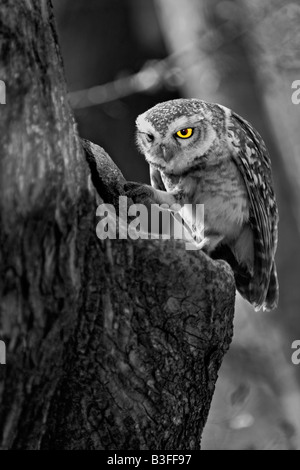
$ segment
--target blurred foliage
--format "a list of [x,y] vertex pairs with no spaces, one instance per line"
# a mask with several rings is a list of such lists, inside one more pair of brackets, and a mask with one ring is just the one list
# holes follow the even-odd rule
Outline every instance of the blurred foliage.
[[101,145],[108,151],[124,174],[130,180],[149,182],[147,165],[138,153],[134,142],[135,120],[137,115],[158,102],[182,96],[193,96],[220,103],[233,109],[253,123],[263,136],[270,151],[281,220],[277,261],[280,281],[280,304],[278,310],[269,314],[256,313],[238,297],[234,340],[222,366],[203,440],[203,449],[300,449],[300,412],[299,369],[291,363],[291,342],[300,338],[300,324],[298,320],[300,263],[299,236],[300,219],[299,208],[300,194],[296,182],[300,180],[297,168],[300,114],[290,100],[292,80],[300,79],[300,7],[296,2],[283,0],[114,0],[53,0],[70,94],[81,136]]
[[[71,92],[101,85],[105,85],[119,80],[119,92],[123,93],[122,87],[127,86],[131,76],[141,71],[149,61],[163,59],[167,54],[157,20],[152,2],[135,0],[128,1],[112,0],[55,0],[53,4],[64,61],[67,81]],[[81,136],[102,145],[110,154],[128,179],[149,181],[147,165],[139,155],[135,145],[135,120],[138,114],[160,101],[179,97],[177,90],[159,86],[152,89],[147,93],[132,94],[121,99],[114,99],[117,87],[111,86],[107,92],[113,92],[113,101],[108,96],[103,105],[74,110]]]

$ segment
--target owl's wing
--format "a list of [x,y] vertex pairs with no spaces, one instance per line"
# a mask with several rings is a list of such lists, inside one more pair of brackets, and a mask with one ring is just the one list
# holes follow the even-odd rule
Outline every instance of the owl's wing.
[[150,179],[152,187],[153,187],[160,190],[166,191],[166,189],[163,183],[159,170],[154,167],[150,164]]
[[[254,234],[254,274],[249,283],[243,283],[242,278],[237,290],[259,308],[263,306],[269,309],[276,307],[278,296],[278,286],[274,259],[277,242],[277,235],[278,213],[275,197],[272,186],[272,179],[270,158],[264,142],[258,132],[245,120],[232,111],[229,121],[228,130],[228,136],[232,151],[232,157],[241,173],[248,192],[250,203],[250,211],[249,222]],[[268,292],[270,287],[272,291]]]
[[[188,223],[177,211],[177,213],[171,212],[171,225],[169,228],[171,234],[176,235],[174,234],[180,233],[184,241],[188,242],[189,249],[194,249],[192,248],[193,244],[192,242],[194,239],[196,243],[197,242],[191,229]],[[161,190],[166,191],[161,175],[158,169],[154,168],[150,163],[150,181],[153,188]]]

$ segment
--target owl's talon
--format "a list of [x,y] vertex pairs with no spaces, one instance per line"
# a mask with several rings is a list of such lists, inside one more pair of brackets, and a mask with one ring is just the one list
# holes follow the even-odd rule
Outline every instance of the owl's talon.
[[207,248],[208,248],[209,242],[210,241],[208,237],[205,237],[204,239],[199,242],[196,242],[195,244],[198,250],[201,250],[206,247]]

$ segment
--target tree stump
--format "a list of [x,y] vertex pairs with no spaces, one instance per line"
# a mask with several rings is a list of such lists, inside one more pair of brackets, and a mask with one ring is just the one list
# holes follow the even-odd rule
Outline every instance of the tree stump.
[[10,0],[0,7],[1,34],[0,77],[6,84],[6,104],[1,105],[0,126],[0,219],[0,338],[6,344],[6,365],[0,365],[0,443],[2,449],[199,449],[202,431],[207,417],[221,361],[231,342],[235,292],[233,273],[225,262],[212,260],[202,253],[186,251],[182,242],[155,240],[98,240],[96,233],[96,205],[95,190],[89,183],[89,176],[103,201],[115,204],[123,190],[124,178],[105,152],[99,147],[86,141],[80,141],[66,97],[66,88],[50,2],[35,0],[17,3]]

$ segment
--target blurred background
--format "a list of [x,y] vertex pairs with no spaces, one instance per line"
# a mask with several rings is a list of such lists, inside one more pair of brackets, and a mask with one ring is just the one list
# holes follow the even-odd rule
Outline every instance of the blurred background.
[[293,82],[300,79],[300,4],[286,0],[131,0],[53,0],[54,11],[70,97],[80,135],[104,147],[117,164],[127,179],[149,183],[148,166],[136,150],[134,136],[136,116],[159,102],[180,97],[195,97],[222,104],[233,109],[252,123],[264,138],[271,156],[280,217],[279,243],[277,255],[280,289],[280,301],[278,310],[268,313],[256,312],[239,297],[237,298],[234,340],[221,368],[211,409],[202,442],[202,449],[300,449],[300,367],[291,362],[291,343],[300,337],[300,106],[292,102]]

